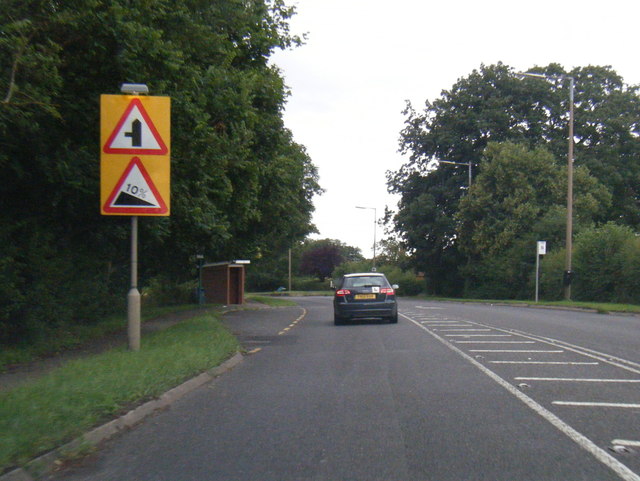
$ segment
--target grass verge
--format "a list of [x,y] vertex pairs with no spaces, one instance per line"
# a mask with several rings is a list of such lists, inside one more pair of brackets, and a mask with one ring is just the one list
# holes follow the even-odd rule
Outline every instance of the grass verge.
[[533,301],[519,300],[499,300],[477,299],[449,298],[422,296],[417,296],[414,298],[435,301],[463,302],[474,303],[532,306],[540,306],[574,308],[595,310],[599,313],[607,313],[614,312],[640,314],[640,305],[623,304],[588,302],[566,301],[541,301],[537,303]]
[[[39,340],[13,346],[2,346],[0,353],[0,373],[9,365],[26,363],[64,351],[73,349],[83,345],[87,342],[111,334],[126,330],[127,326],[126,314],[109,317],[101,322],[91,325],[74,324],[51,329],[41,335]],[[142,308],[142,321],[148,320],[172,313],[189,310],[196,309],[198,305],[184,305],[180,306]]]
[[238,342],[213,315],[200,316],[147,336],[143,341],[140,352],[132,352],[122,348],[80,360],[72,361],[42,377],[0,394],[0,473],[12,467],[21,465],[31,459],[79,436],[91,428],[127,411],[136,405],[156,397],[197,374],[220,364],[238,349]]
[[261,296],[284,297],[295,297],[318,296],[333,296],[334,292],[332,290],[328,291],[283,291],[277,292],[277,291],[261,293],[255,293]]
[[247,296],[247,299],[264,304],[269,306],[278,307],[288,307],[297,306],[297,303],[288,299],[284,299],[279,297],[275,297],[255,295],[251,295]]

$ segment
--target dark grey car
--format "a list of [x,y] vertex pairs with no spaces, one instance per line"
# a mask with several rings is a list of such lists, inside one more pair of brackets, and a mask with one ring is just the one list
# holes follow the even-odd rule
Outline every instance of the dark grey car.
[[399,286],[392,286],[383,273],[356,273],[343,276],[338,283],[334,295],[334,321],[337,326],[349,319],[362,318],[382,318],[394,323],[398,322],[397,304],[395,291]]

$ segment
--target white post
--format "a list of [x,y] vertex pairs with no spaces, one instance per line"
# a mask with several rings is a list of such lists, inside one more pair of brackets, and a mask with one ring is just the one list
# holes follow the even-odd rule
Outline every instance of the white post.
[[537,303],[539,300],[539,264],[540,256],[537,248],[536,250],[536,264],[535,285],[535,302]]
[[537,241],[536,250],[536,273],[535,275],[536,279],[535,286],[535,302],[537,303],[539,300],[539,287],[540,265],[540,256],[546,254],[546,241]]

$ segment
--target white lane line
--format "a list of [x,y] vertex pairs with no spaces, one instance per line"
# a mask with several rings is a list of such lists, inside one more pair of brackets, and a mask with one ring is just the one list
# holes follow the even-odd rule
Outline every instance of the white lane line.
[[458,344],[534,344],[537,342],[531,341],[490,341],[475,340],[471,341],[452,341]]
[[431,310],[442,310],[446,308],[440,307],[422,306],[416,306],[416,309]]
[[611,444],[618,445],[628,446],[635,447],[640,447],[640,441],[614,439]]
[[511,335],[501,334],[447,334],[446,337],[463,337],[467,338],[474,337],[512,337]]
[[618,403],[596,402],[583,402],[561,401],[553,401],[552,404],[560,406],[587,407],[608,407],[615,408],[636,409],[640,409],[640,404],[628,403]]
[[566,351],[560,350],[512,350],[500,349],[496,350],[488,349],[475,349],[473,350],[469,350],[469,352],[474,352],[497,353],[563,353]]
[[625,481],[640,481],[640,476],[635,473],[622,463],[582,434],[567,424],[557,416],[539,404],[510,383],[499,376],[485,366],[445,339],[434,333],[409,317],[402,315],[415,325],[426,332],[448,348],[473,365],[499,385],[521,401],[539,415],[576,443],[583,449],[591,454],[599,461],[616,473],[619,477]]
[[[443,327],[469,327],[469,325],[461,324],[430,324],[426,327],[432,328]],[[426,323],[422,322],[424,323],[422,324],[428,324]]]
[[441,321],[420,321],[424,324],[429,326],[428,327],[456,327],[469,328],[474,326],[467,324],[465,324],[461,323],[460,321],[449,323]]
[[599,362],[573,362],[551,361],[489,361],[489,363],[496,364],[530,364],[551,365],[599,365]]
[[423,322],[441,323],[445,323],[454,324],[462,322],[466,322],[467,321],[454,320],[450,320],[435,318],[422,318],[425,319],[433,319],[430,321],[425,321]]
[[[490,329],[439,329],[439,332],[489,332],[492,330]],[[452,326],[448,326],[446,327],[450,327]]]
[[585,378],[565,378],[543,377],[516,377],[513,379],[520,381],[534,381],[567,382],[579,382],[602,383],[640,383],[640,379],[607,379]]

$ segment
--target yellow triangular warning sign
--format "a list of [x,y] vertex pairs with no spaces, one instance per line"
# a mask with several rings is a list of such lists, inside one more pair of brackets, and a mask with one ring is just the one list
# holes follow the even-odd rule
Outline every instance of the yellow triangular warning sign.
[[168,212],[168,208],[158,191],[139,157],[133,157],[126,168],[104,205],[103,208],[104,213],[111,214],[135,215],[142,214],[164,214]]
[[140,99],[134,98],[130,102],[103,147],[103,152],[110,154],[164,155],[168,153],[168,149],[166,145],[144,107]]

